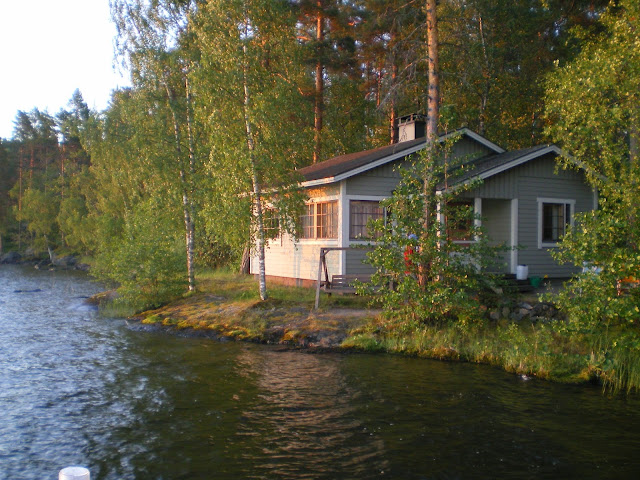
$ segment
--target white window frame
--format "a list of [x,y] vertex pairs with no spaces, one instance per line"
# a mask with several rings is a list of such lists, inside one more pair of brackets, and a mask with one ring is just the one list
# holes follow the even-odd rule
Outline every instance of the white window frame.
[[[351,236],[352,230],[354,227],[352,220],[353,211],[352,206],[353,208],[352,202],[358,202],[376,204],[381,211],[381,217],[386,223],[387,215],[387,209],[380,205],[380,200],[366,200],[350,198],[349,201],[349,214],[348,231],[345,233],[348,235],[349,241],[354,242],[375,242],[377,237],[369,237],[365,236],[353,237]],[[368,225],[368,221],[363,225],[357,225],[360,227],[364,227],[366,231]]]
[[[315,245],[315,244],[322,245],[328,244],[331,245],[336,244],[340,238],[340,224],[341,218],[340,205],[341,201],[339,196],[332,196],[328,197],[321,197],[315,198],[305,203],[305,208],[313,204],[313,209],[314,213],[313,218],[313,229],[314,237],[303,238],[302,235],[298,238],[298,244]],[[317,237],[318,222],[317,219],[318,216],[317,211],[317,204],[330,203],[335,201],[337,210],[337,223],[336,225],[337,233],[336,237],[325,238]]]
[[[568,204],[569,208],[569,216],[570,216],[568,224],[570,226],[574,226],[575,208],[575,199],[539,197],[537,198],[538,212],[538,231],[537,235],[538,241],[538,249],[559,247],[559,242],[543,242],[543,204],[560,204],[564,205],[565,211]],[[565,232],[566,234],[566,227]]]
[[[363,195],[352,194],[344,196],[343,217],[344,215],[343,232],[344,246],[346,247],[352,245],[376,245],[378,242],[374,239],[350,239],[350,229],[351,228],[350,221],[351,217],[350,204],[351,200],[360,201],[368,201],[381,202],[390,197],[375,195]],[[385,219],[387,218],[387,212],[385,207],[384,211]]]

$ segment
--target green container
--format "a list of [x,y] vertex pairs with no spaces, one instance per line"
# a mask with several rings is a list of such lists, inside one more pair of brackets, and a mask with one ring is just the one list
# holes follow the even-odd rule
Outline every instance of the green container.
[[533,276],[534,277],[530,277],[530,283],[534,288],[538,288],[540,287],[542,283],[542,279],[541,277]]

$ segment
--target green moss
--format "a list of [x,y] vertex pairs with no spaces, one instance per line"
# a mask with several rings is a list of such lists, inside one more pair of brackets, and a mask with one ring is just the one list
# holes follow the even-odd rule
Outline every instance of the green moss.
[[141,323],[146,324],[155,324],[161,322],[162,320],[159,315],[155,314],[147,317],[142,320]]

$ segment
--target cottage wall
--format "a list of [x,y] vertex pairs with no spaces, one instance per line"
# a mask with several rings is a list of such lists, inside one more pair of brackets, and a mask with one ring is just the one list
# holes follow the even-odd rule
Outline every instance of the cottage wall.
[[[520,247],[516,252],[505,252],[502,261],[505,271],[514,271],[517,264],[528,264],[530,276],[567,277],[576,271],[576,267],[556,264],[550,254],[556,247],[539,246],[540,218],[539,212],[541,199],[552,199],[569,201],[573,204],[574,214],[594,209],[594,195],[580,171],[556,170],[555,154],[549,154],[488,178],[480,185],[463,195],[476,200],[476,206],[480,208],[488,234],[495,243],[515,244]],[[333,184],[307,190],[312,202],[339,200],[339,235],[337,239],[300,239],[296,241],[287,234],[269,242],[266,255],[266,274],[273,277],[301,279],[309,284],[317,279],[320,247],[345,247],[367,244],[349,239],[349,201],[354,200],[379,200],[391,196],[400,178],[398,167],[402,162],[397,161]],[[345,251],[332,251],[327,256],[329,275],[340,274],[372,274],[372,267],[363,263],[367,250],[354,249]],[[490,151],[483,145],[463,137],[454,147],[454,155],[482,156]],[[258,273],[258,262],[254,255],[251,264],[251,273]]]
[[[490,239],[489,244],[493,246],[503,245],[507,247],[511,244],[511,204],[510,200],[502,199],[482,199],[481,210],[482,208],[482,225],[487,235]],[[498,259],[496,259],[497,264],[491,266],[489,271],[504,272],[510,272],[510,251],[506,250],[501,252]]]
[[[300,286],[307,286],[317,280],[320,248],[325,247],[340,247],[342,240],[341,230],[337,239],[296,239],[286,233],[277,238],[268,241],[265,250],[265,274],[273,280],[280,281],[284,279],[297,279],[301,280],[295,283]],[[325,186],[307,189],[307,194],[310,202],[320,202],[338,200],[340,203],[341,189],[340,185],[333,184]],[[343,253],[338,251],[328,253],[326,258],[329,276],[343,273]],[[254,275],[259,272],[257,253],[252,251],[250,271]],[[343,210],[339,208],[338,221],[340,225],[343,221]]]
[[[399,170],[408,163],[403,160],[384,165],[361,174],[347,179],[347,195],[377,195],[385,197],[391,196],[401,177]],[[451,155],[455,158],[477,158],[494,152],[487,147],[477,142],[466,137],[462,137],[453,145]]]
[[[554,154],[548,154],[541,158],[531,161],[485,180],[483,184],[469,192],[465,195],[483,197],[483,204],[492,205],[484,199],[518,199],[517,227],[517,243],[520,247],[517,252],[517,263],[528,265],[530,276],[569,277],[578,269],[574,266],[557,264],[550,254],[557,247],[547,247],[539,248],[540,221],[539,216],[539,199],[552,199],[574,201],[574,213],[585,212],[594,209],[594,192],[585,182],[584,176],[580,171],[558,169]],[[488,211],[483,207],[483,216],[487,216]],[[494,228],[505,228],[495,225]],[[510,217],[504,216],[505,221]]]
[[[300,240],[296,242],[288,235],[283,235],[279,238],[269,241],[265,254],[266,258],[266,275],[272,277],[279,277],[301,279],[312,281],[317,281],[320,247],[337,246],[337,241],[333,240],[318,241],[308,240]],[[342,267],[341,252],[335,251],[328,254],[326,258],[329,275],[340,274]],[[251,272],[258,273],[257,257],[252,257]],[[301,285],[308,285],[308,282],[302,282]]]

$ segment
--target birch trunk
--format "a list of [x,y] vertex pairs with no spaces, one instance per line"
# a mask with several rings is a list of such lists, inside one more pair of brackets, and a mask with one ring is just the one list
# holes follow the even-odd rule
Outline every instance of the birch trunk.
[[176,153],[178,158],[179,174],[182,192],[182,200],[185,230],[185,245],[187,262],[188,291],[195,291],[194,252],[194,227],[192,215],[192,203],[190,198],[184,163],[182,159],[182,151],[180,127],[175,109],[173,105],[174,97],[166,78],[164,84],[167,94],[169,108],[172,115]]
[[482,16],[478,14],[479,24],[479,30],[484,62],[484,70],[483,74],[484,80],[483,90],[481,95],[480,104],[479,126],[478,133],[481,135],[485,135],[486,123],[486,112],[491,85],[490,76],[491,68],[487,51],[486,46],[484,28]]
[[186,113],[187,131],[189,151],[189,174],[190,181],[187,182],[188,204],[189,221],[185,218],[186,235],[187,261],[189,284],[189,291],[195,290],[195,257],[194,253],[195,247],[195,224],[194,187],[196,163],[195,143],[194,139],[193,130],[191,108],[191,91],[187,72],[185,76],[186,108]]
[[[247,49],[246,45],[243,45],[243,85],[244,96],[243,109],[245,128],[245,134],[249,156],[252,180],[253,194],[253,204],[256,226],[256,248],[258,253],[259,273],[259,289],[260,297],[263,301],[267,299],[265,259],[265,238],[263,216],[261,201],[261,189],[255,153],[255,143],[250,118],[250,92],[248,82]],[[248,36],[248,20],[245,20],[245,36]]]

